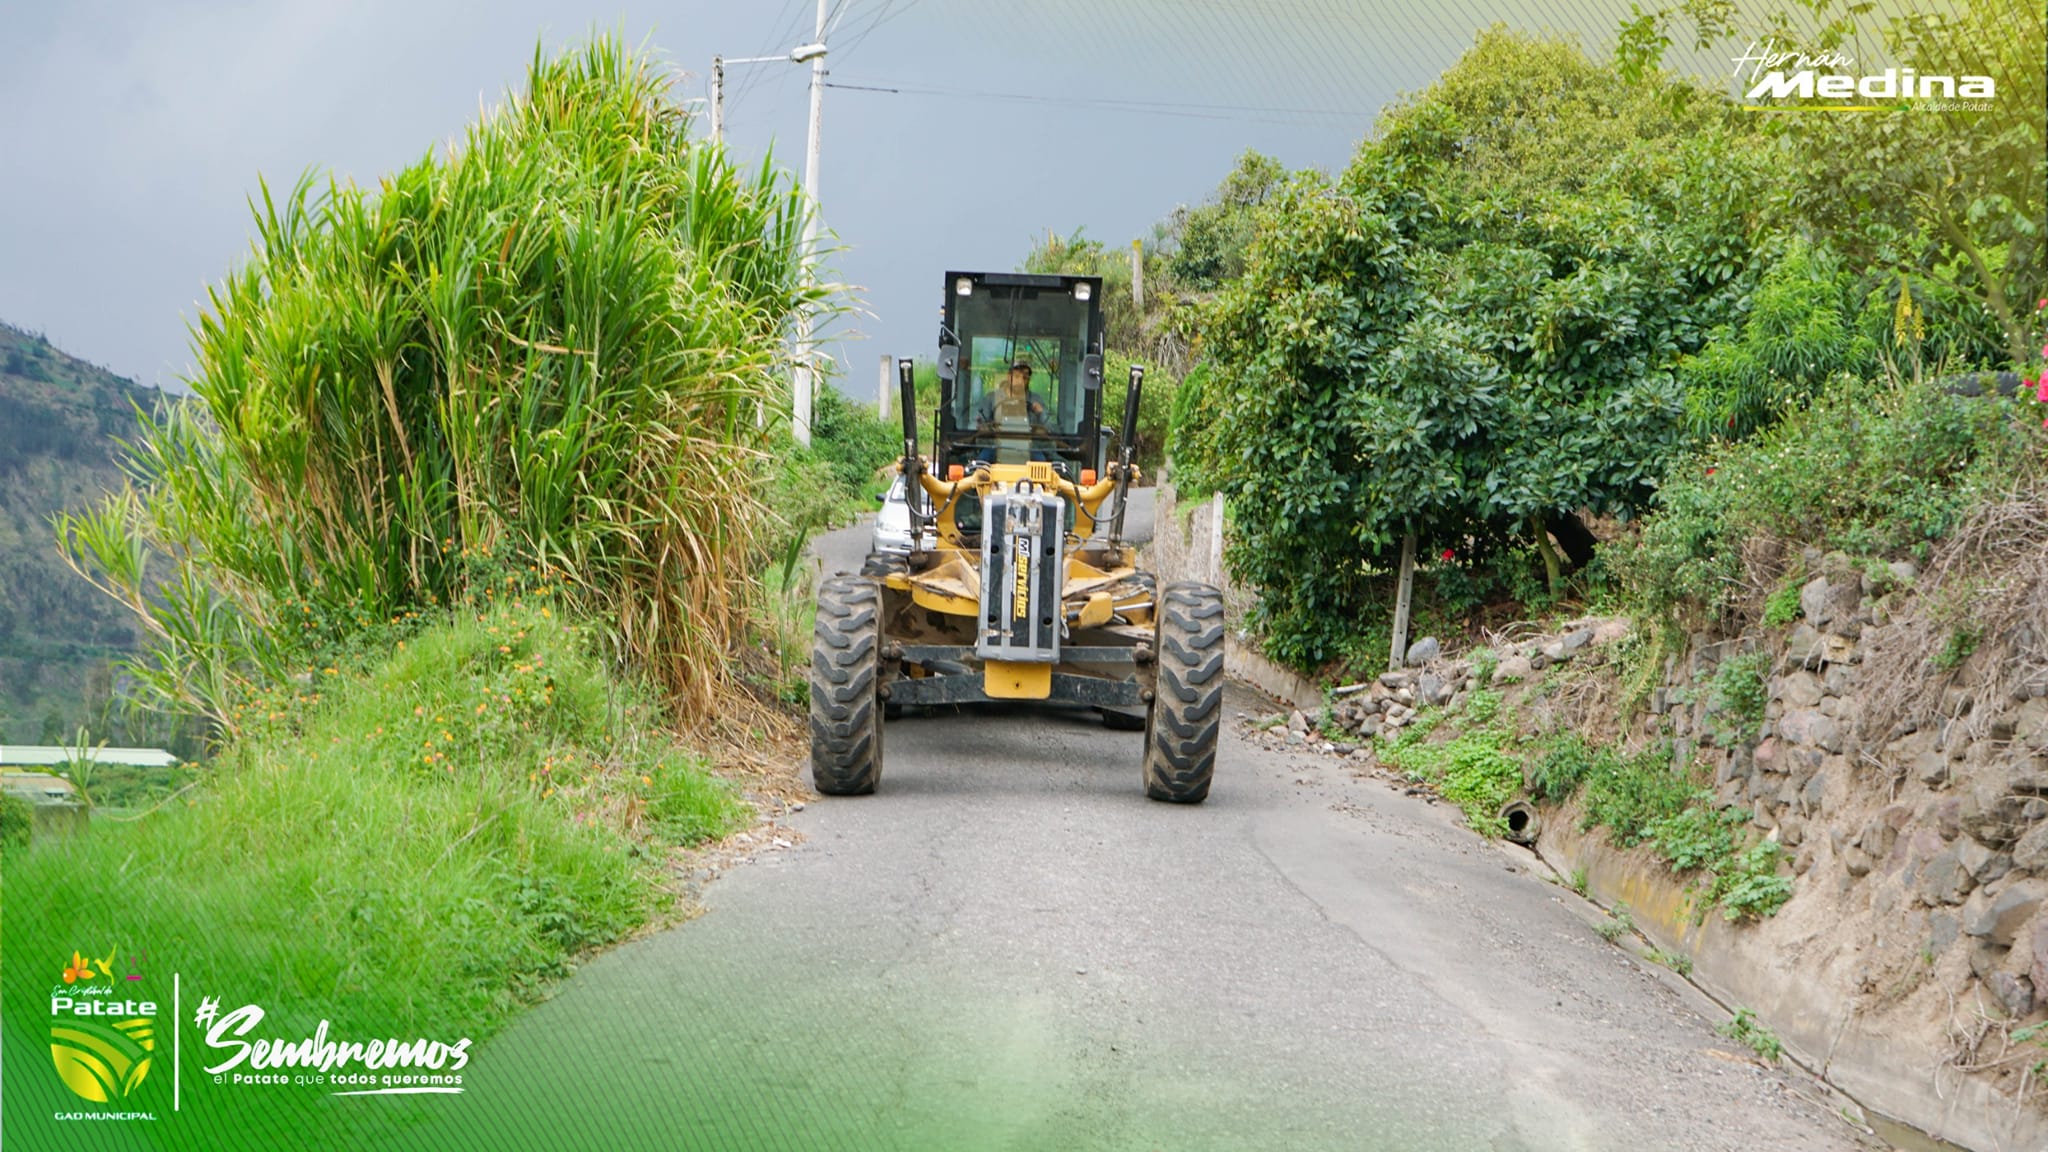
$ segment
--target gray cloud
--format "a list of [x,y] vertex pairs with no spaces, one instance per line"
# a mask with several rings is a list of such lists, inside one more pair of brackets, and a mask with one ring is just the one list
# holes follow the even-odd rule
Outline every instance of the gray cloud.
[[[0,319],[43,330],[64,348],[147,382],[171,384],[189,363],[185,332],[211,284],[247,252],[258,175],[286,188],[309,166],[367,183],[444,142],[521,78],[537,40],[556,46],[598,28],[654,45],[684,72],[683,93],[700,96],[710,56],[780,51],[810,37],[810,0],[643,3],[222,3],[102,2],[9,10],[0,52],[0,117],[9,151],[0,180]],[[878,353],[928,354],[946,268],[1012,268],[1035,235],[1079,227],[1113,245],[1143,234],[1177,203],[1200,198],[1250,146],[1297,165],[1341,166],[1388,98],[1424,85],[1465,47],[1484,15],[1419,4],[1165,0],[1000,2],[996,0],[847,0],[831,68],[836,83],[946,90],[948,94],[827,91],[821,185],[826,219],[843,246],[832,262],[841,278],[861,286],[871,314],[841,322],[833,349],[849,367],[844,386],[866,395]],[[735,153],[802,169],[806,69],[771,63],[735,73],[727,127]],[[1612,16],[1591,15],[1595,32],[1612,27]]]

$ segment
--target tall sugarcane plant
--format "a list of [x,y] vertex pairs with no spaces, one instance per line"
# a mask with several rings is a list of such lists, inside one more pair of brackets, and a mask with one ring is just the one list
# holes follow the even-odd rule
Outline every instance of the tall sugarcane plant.
[[213,289],[194,331],[196,403],[148,418],[128,458],[133,486],[97,510],[57,522],[72,566],[139,612],[158,643],[132,671],[161,697],[233,724],[227,702],[245,677],[286,672],[275,639],[285,604],[375,615],[457,597],[482,556],[549,571],[690,714],[713,699],[754,588],[763,510],[750,480],[764,443],[755,414],[784,405],[785,335],[799,309],[825,307],[833,294],[800,275],[804,197],[770,165],[736,172],[719,148],[689,137],[687,120],[650,61],[607,38],[552,59],[536,53],[525,88],[447,147],[367,188],[309,175],[281,199],[262,188],[252,257]]

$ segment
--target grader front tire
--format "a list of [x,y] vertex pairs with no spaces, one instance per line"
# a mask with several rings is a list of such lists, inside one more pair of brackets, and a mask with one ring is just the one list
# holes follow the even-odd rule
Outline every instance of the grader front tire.
[[881,606],[880,590],[872,578],[840,576],[826,580],[819,589],[811,668],[811,763],[814,788],[826,795],[872,794],[879,780],[883,762],[883,702],[878,698]]
[[1224,645],[1224,605],[1220,591],[1206,584],[1184,582],[1167,585],[1158,601],[1156,646],[1157,672],[1143,770],[1146,794],[1154,800],[1191,804],[1205,800],[1213,778],[1222,712]]

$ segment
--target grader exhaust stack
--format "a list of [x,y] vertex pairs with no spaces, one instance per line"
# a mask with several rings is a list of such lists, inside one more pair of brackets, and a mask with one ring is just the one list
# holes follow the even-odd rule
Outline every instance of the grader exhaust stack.
[[919,457],[915,392],[914,361],[908,358],[899,358],[898,365],[900,408],[903,431],[903,450],[900,464],[906,483],[906,494],[914,540],[924,526],[918,513],[920,502],[913,497],[918,488],[921,461]]
[[1119,486],[1115,515],[1110,535],[1111,542],[1120,542],[1122,538],[1130,484],[1135,467],[1135,439],[1144,372],[1143,366],[1133,364],[1130,369],[1129,379],[1119,442],[1119,458],[1116,471]]
[[1092,277],[948,272],[937,363],[940,391],[929,455],[921,455],[912,362],[898,362],[904,426],[903,473],[919,528],[908,556],[871,556],[861,575],[833,577],[820,587],[811,679],[812,775],[819,792],[835,795],[873,792],[881,779],[886,727],[911,721],[913,710],[995,702],[1097,710],[1109,727],[1144,730],[1141,776],[1146,795],[1169,802],[1199,803],[1211,788],[1221,716],[1224,610],[1219,592],[1206,584],[1178,583],[1160,588],[1122,536],[1130,488],[1138,478],[1134,440],[1144,369],[1132,367],[1116,459],[1103,458],[1101,280]]

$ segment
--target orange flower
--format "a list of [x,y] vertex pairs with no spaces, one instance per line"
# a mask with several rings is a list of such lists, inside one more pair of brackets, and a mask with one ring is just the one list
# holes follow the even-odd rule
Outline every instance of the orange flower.
[[95,975],[88,961],[84,960],[78,951],[74,951],[73,961],[63,972],[63,979],[67,984],[75,982],[80,979],[91,980]]

